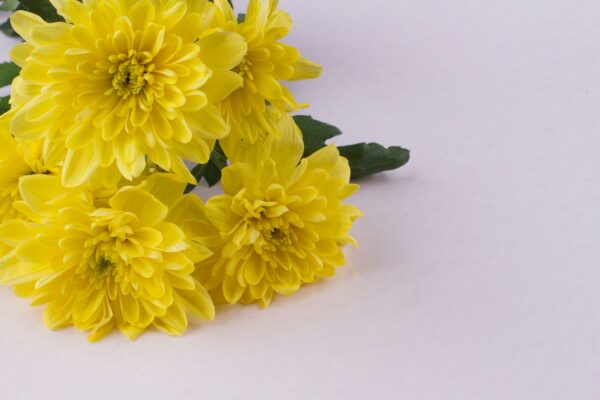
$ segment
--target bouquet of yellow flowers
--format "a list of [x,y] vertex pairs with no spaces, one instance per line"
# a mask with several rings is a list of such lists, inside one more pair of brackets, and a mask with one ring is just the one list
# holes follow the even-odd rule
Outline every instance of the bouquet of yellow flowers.
[[[345,262],[343,246],[356,243],[350,234],[353,221],[363,213],[344,201],[359,188],[349,181],[404,165],[410,157],[406,149],[363,143],[340,147],[325,143],[341,131],[307,116],[291,115],[306,106],[298,102],[283,82],[317,78],[322,68],[282,41],[293,25],[290,16],[278,8],[278,0],[250,0],[246,12],[237,16],[228,0],[3,0],[0,9],[14,12],[1,31],[24,39],[9,52],[13,62],[0,64],[0,85],[12,84],[11,95],[1,99],[0,134],[0,284],[13,287],[16,294],[31,299],[32,305],[45,305],[44,321],[51,330],[71,325],[89,332],[89,340],[99,340],[115,328],[132,340],[151,326],[174,336],[184,333],[191,315],[208,321],[215,317],[215,304],[256,303],[266,308],[275,294],[291,295],[304,285],[334,274]],[[222,193],[203,202],[193,190],[202,179],[213,185],[221,181]]]

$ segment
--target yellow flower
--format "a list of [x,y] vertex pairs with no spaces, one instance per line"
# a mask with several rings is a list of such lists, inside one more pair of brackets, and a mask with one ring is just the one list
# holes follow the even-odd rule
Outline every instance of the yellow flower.
[[64,159],[64,154],[61,147],[52,146],[42,140],[31,140],[18,143],[9,133],[0,131],[0,146],[2,150],[0,153],[0,223],[10,219],[20,217],[20,213],[13,207],[13,202],[20,199],[18,184],[21,177],[37,174],[52,175],[60,175],[61,170],[60,165]]
[[90,331],[89,340],[98,340],[115,328],[132,340],[152,325],[168,334],[179,335],[187,328],[187,314],[191,313],[203,319],[214,319],[214,306],[208,293],[193,277],[194,265],[211,254],[207,248],[189,237],[178,225],[183,226],[182,217],[189,214],[203,212],[197,198],[192,195],[181,195],[185,185],[175,181],[165,174],[156,174],[138,186],[123,187],[108,199],[94,199],[90,192],[79,188],[66,190],[57,176],[33,175],[21,179],[19,185],[22,200],[14,204],[29,220],[12,219],[0,225],[0,241],[12,249],[0,261],[0,284],[14,286],[18,295],[32,298],[32,305],[46,305],[44,319],[47,326],[52,329],[70,325]]
[[250,0],[248,6],[244,22],[238,24],[236,16],[227,0],[214,0],[218,10],[215,16],[216,29],[237,33],[243,37],[249,47],[246,56],[233,70],[243,79],[243,86],[232,93],[222,104],[222,111],[226,118],[232,125],[231,135],[221,142],[226,151],[242,142],[255,143],[267,134],[277,134],[277,121],[282,113],[293,111],[300,107],[293,95],[281,81],[317,78],[321,72],[321,67],[300,55],[299,51],[293,47],[280,42],[290,31],[293,24],[289,15],[278,8],[278,0]]
[[[96,169],[116,164],[121,174],[130,180],[140,175],[146,166],[147,159],[165,171],[171,171],[190,182],[195,181],[183,163],[184,159],[202,163],[207,161],[215,141],[228,134],[228,128],[214,102],[224,97],[241,84],[241,78],[230,75],[218,74],[220,68],[227,70],[240,62],[246,51],[246,45],[239,35],[221,33],[200,46],[197,39],[205,31],[214,14],[215,5],[203,0],[51,0],[66,22],[46,23],[35,14],[19,11],[11,16],[12,26],[26,40],[11,51],[11,57],[23,70],[13,84],[12,110],[2,118],[10,119],[11,133],[20,139],[47,138],[51,140],[64,139],[67,151],[63,172],[63,184],[72,187],[85,183]],[[220,85],[213,85],[209,94],[202,90],[216,72],[219,76]]]
[[205,213],[216,228],[212,245],[215,255],[197,267],[197,277],[211,292],[215,301],[251,303],[256,302],[265,307],[270,303],[274,292],[285,295],[294,293],[302,284],[313,282],[318,278],[334,276],[336,266],[344,265],[345,259],[341,247],[355,241],[349,234],[353,221],[362,214],[357,208],[341,202],[358,189],[357,185],[349,183],[350,171],[347,160],[340,156],[336,147],[329,146],[318,151],[306,159],[302,159],[303,145],[298,129],[291,118],[286,115],[279,124],[281,135],[267,137],[264,146],[249,146],[234,156],[234,163],[223,170],[222,182],[224,195],[214,197],[207,202]]

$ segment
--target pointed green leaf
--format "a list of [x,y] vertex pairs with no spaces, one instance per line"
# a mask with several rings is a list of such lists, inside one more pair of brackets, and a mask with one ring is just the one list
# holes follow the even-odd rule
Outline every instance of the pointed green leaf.
[[206,171],[204,175],[204,177],[209,186],[211,187],[217,184],[221,179],[222,174],[220,169],[213,163],[212,162],[207,165]]
[[223,151],[218,141],[211,155],[211,156],[205,172],[204,177],[208,184],[212,187],[220,181],[221,177],[221,170],[227,166],[227,158]]
[[399,168],[407,164],[410,159],[410,151],[397,146],[393,146],[388,148],[376,143],[359,143],[351,145],[338,147],[340,154],[348,159],[351,169],[351,173],[352,179],[357,179],[378,173]]
[[334,126],[315,120],[311,116],[302,115],[298,116],[294,116],[294,120],[299,127],[303,134],[304,146],[305,146],[304,157],[308,156],[326,145],[327,140],[342,134],[341,130]]
[[[212,187],[221,180],[221,170],[227,166],[227,158],[224,153],[218,142],[217,142],[208,162],[205,164],[199,164],[194,167],[191,172],[199,184],[203,178]],[[197,185],[189,185],[186,189],[186,193],[192,192]]]
[[[392,170],[400,167],[406,164],[410,158],[410,151],[396,146],[387,149],[379,144],[373,143],[359,143],[354,145],[338,147],[340,154],[348,159],[351,167],[353,180],[388,170]],[[296,116],[293,118],[302,131],[305,147],[304,158],[327,145],[326,141],[343,133],[334,126],[315,120],[310,116]]]

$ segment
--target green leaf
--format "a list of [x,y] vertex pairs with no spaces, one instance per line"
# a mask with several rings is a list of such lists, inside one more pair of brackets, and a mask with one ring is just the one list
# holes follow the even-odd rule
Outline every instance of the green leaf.
[[218,141],[215,146],[211,155],[209,163],[213,164],[220,170],[226,167],[227,165],[227,158]]
[[[203,178],[212,187],[221,180],[221,170],[227,166],[227,158],[220,146],[218,142],[217,142],[208,162],[205,164],[199,164],[194,167],[191,172],[199,184]],[[189,193],[197,186],[189,184],[184,192]]]
[[1,24],[0,25],[0,31],[6,35],[8,36],[15,37],[19,37],[19,35],[15,32],[10,23],[10,20],[8,20]]
[[17,0],[5,0],[0,3],[0,11],[14,11],[19,5],[19,1]]
[[239,22],[240,24],[244,22],[246,18],[246,14],[244,13],[239,13],[237,17],[238,24]]
[[[396,146],[387,149],[379,144],[373,143],[359,143],[354,145],[338,147],[340,154],[349,160],[352,173],[352,179],[357,179],[388,170],[392,170],[400,167],[406,164],[410,158],[410,151]],[[311,154],[327,145],[326,141],[343,133],[336,127],[316,120],[309,116],[302,115],[293,117],[296,123],[302,131],[305,146],[304,157],[308,157]]]
[[15,77],[20,73],[20,67],[15,64],[11,62],[5,62],[0,64],[0,87],[4,87],[10,85]]
[[10,106],[9,102],[10,100],[10,96],[3,96],[5,97],[0,97],[0,115],[4,114],[5,113],[10,110]]
[[214,163],[210,162],[207,165],[206,171],[205,172],[204,177],[209,186],[211,187],[217,184],[221,179],[222,173],[221,174],[221,169],[217,167]]
[[301,130],[303,135],[304,144],[305,148],[304,153],[304,157],[308,156],[326,145],[327,140],[342,134],[341,130],[334,126],[315,120],[311,116],[301,115],[299,116],[294,116],[294,120]]
[[211,187],[218,183],[221,179],[221,170],[227,166],[227,158],[223,151],[218,142],[217,142],[211,156],[205,172],[204,177],[207,182]]
[[408,163],[410,159],[410,151],[397,146],[393,146],[388,148],[376,143],[359,143],[351,145],[338,147],[340,154],[348,159],[351,169],[351,175],[352,179],[357,179],[382,172],[399,168]]
[[39,16],[47,22],[53,22],[64,21],[64,19],[59,15],[54,7],[49,0],[20,0],[20,5],[17,9],[28,11],[33,13]]

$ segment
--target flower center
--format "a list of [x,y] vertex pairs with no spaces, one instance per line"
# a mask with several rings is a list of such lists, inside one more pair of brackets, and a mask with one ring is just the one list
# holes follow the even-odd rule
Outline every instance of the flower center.
[[36,159],[31,161],[29,165],[31,173],[32,174],[49,174],[50,172],[48,169],[41,160]]
[[276,228],[271,231],[267,233],[267,240],[269,241],[276,246],[280,246],[290,244],[290,240],[288,232],[278,228]]
[[109,72],[113,75],[112,84],[118,95],[125,99],[131,96],[139,94],[143,90],[147,83],[152,83],[154,78],[152,73],[156,67],[151,63],[152,57],[149,52],[138,52],[134,50],[130,50],[127,54],[110,55],[109,60],[112,64]]
[[245,79],[246,78],[250,80],[253,80],[253,76],[252,67],[253,64],[249,59],[245,58],[233,69],[233,72],[237,73],[241,77]]
[[114,269],[116,265],[112,261],[107,258],[103,257],[101,257],[99,261],[96,264],[94,269],[97,275],[104,275],[108,273]]

